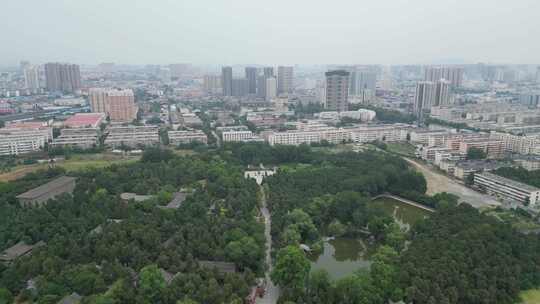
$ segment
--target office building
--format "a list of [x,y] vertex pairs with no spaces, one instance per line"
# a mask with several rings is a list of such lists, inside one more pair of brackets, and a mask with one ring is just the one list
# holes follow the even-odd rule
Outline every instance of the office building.
[[462,86],[464,69],[461,67],[427,67],[425,70],[425,74],[424,81],[436,82],[442,79],[449,81],[451,86],[456,87]]
[[89,92],[89,99],[91,111],[97,113],[105,113],[111,121],[130,122],[136,119],[138,109],[135,103],[133,90],[129,89],[125,89],[121,90],[117,89],[102,89],[91,89]]
[[423,117],[423,112],[430,109],[433,104],[435,100],[435,96],[436,92],[434,83],[429,81],[425,81],[419,82],[417,84],[415,96],[414,109],[415,114],[419,117]]
[[51,92],[57,92],[61,91],[69,93],[73,93],[81,88],[81,80],[80,67],[74,64],[52,63],[46,63],[45,67],[46,89]]
[[474,184],[477,186],[490,193],[507,200],[520,202],[520,203],[534,207],[538,204],[540,197],[540,189],[529,185],[525,184],[506,178],[487,172],[477,173],[474,176]]
[[349,82],[350,72],[343,70],[333,70],[325,73],[326,79],[326,107],[328,110],[337,111],[339,112],[348,110],[348,104]]
[[248,82],[248,94],[256,94],[257,92],[257,81],[258,71],[256,67],[246,67],[245,70],[245,75]]
[[278,66],[278,94],[288,94],[293,92],[293,67],[291,66]]
[[40,88],[39,73],[39,67],[37,66],[27,66],[24,70],[25,87],[33,91],[34,91]]
[[222,67],[222,77],[221,75],[222,81],[221,80],[223,95],[226,96],[232,96],[233,75],[232,67],[228,66],[226,67]]
[[277,81],[275,77],[270,77],[266,79],[265,91],[266,93],[265,99],[266,101],[270,101],[276,97],[277,95]]

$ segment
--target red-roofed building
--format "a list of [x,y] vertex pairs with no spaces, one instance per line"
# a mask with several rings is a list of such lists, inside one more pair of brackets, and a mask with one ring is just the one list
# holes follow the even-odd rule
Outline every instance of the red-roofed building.
[[6,124],[5,128],[8,129],[40,129],[48,126],[46,122],[33,121],[29,121],[27,122],[17,122]]
[[70,128],[98,128],[102,122],[105,118],[105,113],[78,113],[67,119],[64,123],[64,126]]

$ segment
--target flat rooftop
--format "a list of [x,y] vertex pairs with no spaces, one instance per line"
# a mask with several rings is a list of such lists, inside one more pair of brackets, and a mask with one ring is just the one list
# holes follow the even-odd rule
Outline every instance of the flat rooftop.
[[75,128],[84,127],[97,127],[101,122],[104,118],[106,116],[102,113],[77,113],[69,118],[64,122],[64,126],[69,127]]
[[17,196],[18,199],[35,199],[44,195],[50,192],[55,189],[63,186],[74,181],[75,183],[76,177],[62,176],[51,181],[36,188],[32,189]]
[[484,172],[478,175],[483,176],[487,178],[495,180],[498,183],[504,184],[517,188],[523,189],[532,192],[540,191],[540,188],[539,188],[526,184],[510,179],[491,173],[487,172]]

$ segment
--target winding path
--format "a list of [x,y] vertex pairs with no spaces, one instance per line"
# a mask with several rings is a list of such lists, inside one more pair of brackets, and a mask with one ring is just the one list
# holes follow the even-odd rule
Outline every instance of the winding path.
[[264,218],[265,222],[266,253],[265,257],[265,261],[267,265],[267,270],[265,275],[266,283],[266,290],[265,294],[263,298],[257,298],[256,303],[261,304],[276,304],[279,297],[279,288],[271,282],[270,274],[273,268],[272,264],[271,253],[272,246],[271,227],[271,220],[270,213],[267,207],[266,196],[263,186],[259,186],[261,195],[261,212]]

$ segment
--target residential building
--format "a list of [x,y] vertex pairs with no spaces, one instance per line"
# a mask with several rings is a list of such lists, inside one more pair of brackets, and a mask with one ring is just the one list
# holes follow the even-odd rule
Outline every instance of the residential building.
[[521,167],[528,171],[533,171],[540,170],[540,156],[527,155],[525,156],[520,156],[517,158],[513,159],[515,163],[516,163]]
[[182,144],[189,144],[195,142],[206,144],[208,140],[207,135],[203,132],[199,130],[192,130],[190,131],[168,131],[169,145],[174,145],[176,146]]
[[243,97],[247,95],[248,95],[249,87],[249,83],[248,79],[242,78],[234,78],[232,81],[232,96],[239,97]]
[[105,145],[115,148],[123,146],[133,147],[144,146],[149,146],[159,144],[159,127],[154,125],[150,126],[118,126],[108,127],[106,131],[107,136],[104,142]]
[[351,70],[350,81],[350,86],[349,90],[351,95],[362,96],[366,92],[375,92],[377,79],[377,74],[373,71],[362,69],[357,69],[352,71]]
[[435,82],[435,93],[434,102],[431,106],[442,106],[450,104],[450,95],[449,90],[450,82],[443,79],[439,80],[439,81]]
[[[413,143],[428,145],[428,144],[430,140],[430,137],[432,142],[438,143],[438,141],[442,142],[442,138],[446,136],[448,136],[449,132],[445,130],[437,130],[419,129],[415,129],[417,130],[412,130],[410,133],[410,141]],[[433,146],[439,146],[437,145],[430,145]],[[439,140],[437,140],[438,136]]]
[[429,162],[433,162],[435,161],[436,153],[450,153],[451,151],[450,149],[442,147],[431,147],[425,146],[420,148],[420,154],[422,159]]
[[460,161],[455,164],[455,168],[454,175],[457,179],[466,180],[472,174],[480,172],[485,172],[495,170],[502,167],[508,166],[508,164],[497,161],[491,160],[463,160],[465,161]]
[[233,74],[232,67],[228,66],[226,67],[222,67],[222,73],[221,80],[223,95],[226,96],[232,96],[232,90]]
[[257,83],[258,71],[256,67],[246,67],[245,70],[245,76],[248,82],[248,94],[256,94],[257,92]]
[[252,131],[246,130],[241,130],[239,131],[225,131],[221,132],[222,141],[225,142],[242,142],[242,141],[251,139],[255,136]]
[[277,81],[275,77],[269,77],[266,79],[265,92],[266,94],[265,99],[266,101],[270,101],[275,98],[276,98],[277,94]]
[[99,113],[105,113],[111,121],[118,122],[130,122],[137,118],[138,107],[135,104],[135,99],[133,91],[130,89],[125,89],[121,90],[117,89],[104,89],[99,88],[95,89],[90,89],[89,94],[89,101],[92,112]]
[[278,66],[278,81],[277,88],[278,94],[288,94],[293,92],[293,67],[291,66]]
[[221,81],[222,83],[222,78],[221,76],[213,75],[205,75],[203,78],[203,88],[206,93],[212,94],[216,94],[220,92],[222,88]]
[[30,255],[33,250],[40,247],[45,245],[44,241],[40,241],[33,245],[28,245],[22,241],[8,248],[0,254],[0,263],[2,263],[7,266],[16,260],[21,257]]
[[263,70],[263,74],[265,77],[266,78],[275,77],[274,70],[274,68],[272,67],[264,67]]
[[435,101],[435,83],[427,81],[418,82],[416,88],[415,98],[414,105],[414,110],[415,114],[419,117],[423,117],[423,113],[428,110],[434,105]]
[[80,69],[79,65],[72,64],[54,63],[48,63],[44,65],[45,72],[46,84],[46,88],[48,91],[55,92],[61,91],[71,93],[75,92],[81,88],[81,78]]
[[35,91],[39,89],[40,88],[39,73],[39,66],[26,66],[24,70],[25,87],[31,90],[31,91]]
[[461,86],[463,81],[463,77],[464,69],[461,67],[427,67],[425,70],[425,75],[424,80],[426,81],[435,82],[444,79],[450,82],[450,85],[457,87]]
[[99,146],[100,134],[100,130],[97,128],[65,128],[60,130],[61,134],[57,138],[53,139],[51,145],[54,147],[75,147],[83,149],[87,149]]
[[326,100],[326,108],[330,110],[339,112],[348,110],[348,106],[349,82],[350,72],[343,70],[333,70],[325,73],[326,79],[326,94],[325,92]]
[[526,184],[522,183],[487,172],[483,172],[474,174],[474,184],[483,189],[489,193],[494,194],[504,199],[519,202],[525,205],[536,207],[540,199],[540,189]]
[[52,128],[39,126],[34,128],[21,128],[11,126],[0,129],[0,155],[16,155],[41,150],[52,138]]
[[397,124],[393,125],[367,125],[359,127],[348,129],[351,133],[350,137],[353,142],[358,143],[366,143],[375,141],[394,142],[401,141],[405,141],[410,130],[410,126],[401,124]]
[[62,176],[51,181],[36,188],[30,190],[21,194],[16,197],[21,205],[26,206],[32,206],[41,205],[49,200],[54,198],[60,195],[67,193],[71,194],[75,187],[76,181],[76,177]]
[[467,155],[469,149],[473,148],[481,150],[486,154],[487,158],[492,159],[496,159],[504,157],[504,146],[503,141],[488,139],[483,140],[464,140],[460,142],[459,151],[462,155]]
[[341,143],[350,139],[350,131],[345,129],[341,129],[333,128],[328,127],[328,128],[319,130],[303,131],[298,130],[282,132],[275,132],[268,135],[268,143],[271,145],[297,145],[304,144],[319,143],[324,140],[330,143],[337,144]]
[[503,143],[505,151],[511,153],[523,154],[524,155],[535,154],[540,146],[540,136],[536,135],[532,135],[528,136],[524,135],[516,135],[508,133],[492,132],[490,137],[495,140],[501,140]]

